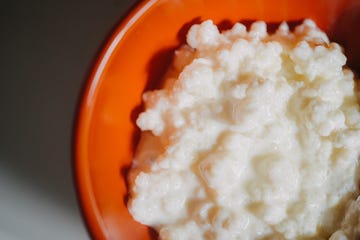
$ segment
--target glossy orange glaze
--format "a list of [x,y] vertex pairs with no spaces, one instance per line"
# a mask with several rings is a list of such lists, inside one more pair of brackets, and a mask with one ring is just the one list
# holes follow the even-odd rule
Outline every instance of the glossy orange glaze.
[[134,121],[140,110],[142,92],[157,85],[170,62],[173,50],[184,42],[186,33],[190,25],[206,19],[213,19],[215,23],[224,27],[232,25],[236,21],[261,19],[268,22],[293,21],[311,17],[323,30],[330,31],[336,24],[340,16],[359,2],[358,0],[251,0],[146,0],[137,5],[128,15],[112,35],[94,67],[84,94],[80,109],[76,132],[75,149],[75,164],[76,180],[83,212],[92,235],[95,239],[111,239],[142,240],[151,239],[148,228],[134,221],[128,212],[126,206],[126,196],[127,192],[125,174],[132,160],[137,137],[137,132]]

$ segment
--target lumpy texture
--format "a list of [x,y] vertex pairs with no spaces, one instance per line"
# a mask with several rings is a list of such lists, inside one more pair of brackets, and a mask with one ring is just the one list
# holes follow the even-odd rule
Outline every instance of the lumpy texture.
[[138,116],[137,124],[143,132],[135,156],[129,177],[130,191],[129,211],[136,220],[158,230],[160,238],[164,240],[237,239],[247,240],[316,239],[346,240],[360,238],[360,206],[358,196],[360,137],[360,115],[353,73],[344,67],[346,59],[339,44],[330,42],[327,36],[310,20],[306,20],[292,32],[286,23],[281,24],[275,33],[268,35],[266,24],[260,21],[253,23],[248,31],[243,24],[237,23],[231,29],[221,33],[211,20],[190,27],[187,37],[187,43],[175,52],[174,61],[168,72],[162,89],[146,92],[143,96],[145,111]]

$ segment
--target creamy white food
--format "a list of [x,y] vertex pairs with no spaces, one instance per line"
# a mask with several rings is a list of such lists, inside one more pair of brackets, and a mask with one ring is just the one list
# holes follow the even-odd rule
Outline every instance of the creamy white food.
[[360,238],[360,200],[358,196],[360,140],[360,115],[353,73],[344,67],[346,59],[339,44],[329,42],[328,37],[310,20],[306,20],[291,33],[287,24],[283,23],[274,34],[268,34],[265,22],[254,22],[248,32],[243,24],[236,23],[231,30],[221,33],[211,20],[192,26],[187,35],[187,44],[175,52],[175,58],[162,89],[148,92],[143,95],[146,110],[137,118],[137,125],[143,131],[130,174],[130,200],[128,204],[129,211],[136,220],[158,230],[160,238],[164,240],[233,239],[316,239],[347,240]]

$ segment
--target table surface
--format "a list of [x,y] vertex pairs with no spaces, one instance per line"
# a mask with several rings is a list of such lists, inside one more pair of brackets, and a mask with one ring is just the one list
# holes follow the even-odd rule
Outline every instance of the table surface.
[[135,0],[71,0],[53,1],[40,0],[28,1],[4,1],[0,10],[1,41],[0,68],[1,72],[0,91],[0,240],[11,240],[73,240],[90,239],[82,219],[76,196],[72,171],[72,134],[78,101],[88,73],[100,47],[125,13],[135,2]]

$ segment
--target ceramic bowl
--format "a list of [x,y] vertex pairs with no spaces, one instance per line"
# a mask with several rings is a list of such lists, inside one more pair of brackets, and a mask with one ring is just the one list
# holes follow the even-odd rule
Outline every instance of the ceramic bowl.
[[[100,55],[96,64],[93,69],[84,92],[78,118],[75,142],[75,165],[76,181],[79,197],[86,222],[91,234],[94,239],[117,240],[121,239],[132,240],[141,240],[156,239],[155,235],[146,227],[134,221],[128,212],[126,205],[127,188],[126,179],[126,173],[131,163],[139,134],[135,124],[135,120],[141,108],[141,96],[144,91],[156,87],[160,81],[172,58],[173,51],[185,42],[186,33],[191,25],[210,18],[223,29],[230,27],[234,22],[241,21],[250,22],[256,20],[262,20],[274,24],[284,21],[298,22],[305,18],[311,18],[324,30],[334,37],[351,47],[351,41],[346,42],[349,37],[341,38],[347,34],[353,36],[355,31],[350,28],[348,32],[342,27],[352,21],[346,18],[358,5],[359,1],[335,0],[220,0],[146,0],[137,4],[128,14],[114,32]],[[353,41],[353,46],[358,45],[360,41]]]

